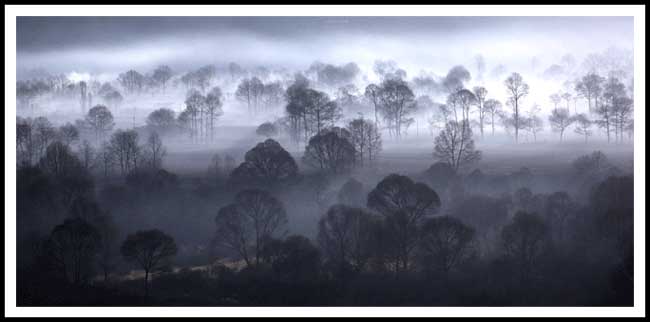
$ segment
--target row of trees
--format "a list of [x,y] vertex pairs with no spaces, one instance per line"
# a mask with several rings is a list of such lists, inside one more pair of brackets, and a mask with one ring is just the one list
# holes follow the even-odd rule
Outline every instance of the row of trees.
[[[66,160],[80,165],[86,171],[95,171],[100,170],[107,177],[116,167],[123,176],[139,169],[160,169],[166,152],[160,137],[156,131],[151,131],[145,142],[141,143],[138,132],[134,130],[119,130],[114,132],[107,141],[94,145],[86,140],[81,141],[79,126],[67,124],[55,129],[45,117],[40,117],[35,120],[17,118],[17,162],[20,167],[31,166],[38,162],[46,162],[57,168],[62,167]],[[86,123],[103,136],[108,129],[105,121],[97,121],[102,117],[92,117],[88,116]],[[106,112],[105,107],[99,106],[99,110]],[[92,108],[88,115],[95,115]],[[55,151],[48,155],[50,150]]]
[[[614,178],[596,185],[591,200],[593,207],[582,211],[568,193],[534,194],[528,189],[518,189],[510,199],[468,194],[451,201],[443,188],[415,181],[407,176],[393,174],[384,178],[367,193],[359,182],[346,183],[339,193],[338,203],[321,212],[315,243],[302,236],[286,237],[287,211],[275,188],[259,186],[253,189],[244,189],[229,203],[216,211],[217,240],[251,268],[271,267],[274,271],[295,281],[300,276],[311,278],[331,273],[335,277],[384,272],[405,275],[418,271],[445,277],[480,259],[488,260],[500,270],[511,272],[526,286],[546,266],[542,258],[569,246],[576,234],[591,229],[591,216],[600,225],[593,240],[587,243],[589,249],[601,247],[601,243],[629,243],[631,199],[627,197],[632,186],[629,178]],[[151,273],[161,268],[169,258],[179,250],[170,235],[157,231],[137,232],[122,238],[111,232],[108,216],[91,202],[93,187],[62,185],[70,196],[65,203],[69,218],[52,230],[39,252],[44,269],[50,269],[72,283],[85,284],[96,276],[95,268],[103,269],[106,277],[118,254],[143,269],[145,294],[149,294],[148,283]],[[38,168],[53,176],[68,178],[84,170],[66,145],[58,142],[50,145]],[[285,169],[297,169],[280,147],[268,141],[263,147],[277,153],[253,153],[247,156],[247,168],[279,174]],[[575,165],[583,175],[590,176],[589,171],[600,171],[606,161],[598,153],[576,161]],[[477,174],[466,177],[467,189],[472,189],[482,184]],[[35,180],[21,180],[19,186],[32,184]],[[284,154],[285,162],[271,167]],[[436,175],[432,180],[438,184],[443,178]],[[278,174],[273,181],[282,181],[284,177]],[[583,243],[575,242],[576,251]],[[30,202],[37,202],[38,198],[29,198]],[[559,247],[549,248],[551,242]],[[103,245],[113,245],[106,250]]]
[[[191,139],[196,142],[214,141],[214,136],[215,124],[218,119],[223,113],[222,107],[223,103],[223,95],[219,87],[215,87],[205,96],[196,90],[191,90],[187,93],[185,102],[186,108],[178,116],[178,124],[189,133]],[[170,123],[167,119],[168,115],[161,115],[151,114],[148,119],[148,124],[153,124],[154,126],[167,125],[161,123],[165,122]],[[163,110],[163,113],[169,113]]]
[[[88,284],[93,278],[98,266],[102,271],[106,283],[115,258],[115,245],[117,232],[111,216],[101,212],[94,203],[91,208],[87,208],[78,213],[74,213],[62,223],[56,226],[40,247],[41,264],[50,266],[53,271],[60,274],[60,278],[75,285]],[[159,268],[177,253],[178,249],[173,238],[160,230],[140,230],[128,235],[121,245],[120,252],[127,262],[133,262],[144,271],[144,283],[145,297],[149,292],[149,275]]]
[[263,110],[267,110],[278,105],[282,102],[284,94],[284,88],[280,82],[270,82],[265,84],[257,77],[243,79],[238,86],[235,95],[236,99],[243,104],[246,104],[249,114],[257,113]]
[[[417,270],[446,275],[469,260],[486,253],[491,236],[484,239],[491,227],[499,227],[496,252],[512,263],[522,284],[534,275],[538,261],[549,249],[550,244],[565,245],[573,238],[566,235],[566,226],[578,224],[578,206],[566,192],[556,192],[546,196],[534,195],[526,187],[517,191],[508,203],[515,213],[509,220],[506,209],[496,204],[492,205],[489,197],[475,196],[451,208],[451,215],[435,216],[441,207],[441,199],[435,191],[425,184],[412,181],[409,177],[391,174],[378,183],[367,195],[367,204],[334,204],[322,215],[318,223],[317,243],[326,263],[339,276],[352,272],[390,271],[396,273]],[[215,238],[219,246],[229,249],[249,267],[272,264],[275,259],[269,255],[269,249],[286,235],[287,216],[283,204],[268,191],[250,188],[237,194],[232,203],[221,208],[216,217],[217,232]],[[478,209],[489,212],[502,212],[502,218],[493,222],[484,222],[485,226],[472,227],[468,222],[478,225],[486,220],[479,217]],[[363,188],[347,189],[347,184],[341,189],[340,201],[355,199],[350,194],[359,195]],[[611,179],[596,189],[592,198],[604,197],[605,185],[613,187],[624,183]],[[618,228],[629,229],[627,220],[621,216]],[[617,233],[615,244],[625,236]],[[611,210],[614,204],[608,204],[606,208]],[[491,218],[500,215],[490,213]],[[597,213],[605,214],[603,208]],[[604,215],[597,220],[606,220]]]

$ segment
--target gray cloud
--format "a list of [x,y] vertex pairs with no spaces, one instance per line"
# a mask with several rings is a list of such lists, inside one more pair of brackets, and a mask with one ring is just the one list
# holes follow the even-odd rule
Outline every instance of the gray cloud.
[[408,70],[433,69],[442,72],[456,64],[469,64],[476,53],[482,53],[489,64],[505,63],[513,65],[528,63],[532,56],[551,59],[570,52],[577,56],[615,46],[632,49],[633,21],[631,17],[17,17],[17,57],[19,70],[42,67],[55,72],[79,71],[88,72],[115,72],[129,68],[151,68],[157,64],[166,63],[177,69],[188,69],[203,64],[236,61],[244,65],[282,65],[291,68],[305,68],[315,60],[339,64],[355,61],[366,71],[376,59],[393,59]]

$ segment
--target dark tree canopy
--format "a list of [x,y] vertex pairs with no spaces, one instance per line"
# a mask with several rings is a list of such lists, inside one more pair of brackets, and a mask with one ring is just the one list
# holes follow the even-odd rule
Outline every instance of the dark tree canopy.
[[305,151],[303,158],[303,162],[313,168],[327,171],[334,174],[346,172],[352,169],[355,160],[356,152],[354,147],[349,139],[349,133],[346,129],[332,128],[321,132],[310,139]]
[[357,208],[344,205],[335,205],[330,207],[326,214],[321,217],[318,224],[318,238],[320,246],[329,262],[343,270],[348,266],[358,271],[363,270],[372,254],[373,246],[373,230],[372,226],[377,224],[377,220],[367,211],[362,208]]
[[155,110],[148,115],[146,122],[148,127],[157,132],[161,134],[166,134],[172,132],[176,127],[176,122],[175,113],[173,110],[165,108],[162,108]]
[[377,184],[377,186],[369,193],[367,203],[368,207],[384,215],[389,215],[399,211],[405,211],[409,218],[409,222],[414,223],[418,222],[425,216],[433,214],[437,211],[441,204],[440,200],[437,193],[426,185],[422,183],[415,183],[409,177],[396,174],[390,174]]
[[277,127],[274,123],[268,122],[264,122],[257,127],[256,132],[257,135],[264,136],[268,138],[274,137],[278,135],[279,131]]
[[96,140],[103,139],[107,132],[113,128],[115,124],[113,120],[113,116],[107,107],[103,105],[96,105],[88,111],[88,113],[85,118],[86,124],[92,128],[95,132],[96,136]]
[[101,245],[99,232],[94,227],[84,220],[79,218],[66,219],[63,224],[56,226],[52,232],[49,239],[48,244],[49,255],[53,258],[54,263],[65,279],[70,281],[75,284],[84,283],[88,282],[93,272],[94,260]]
[[145,295],[148,295],[148,281],[149,273],[154,271],[166,260],[175,255],[179,251],[173,238],[160,230],[154,229],[152,230],[141,230],[127,236],[120,249],[122,255],[127,261],[136,262],[145,272]]
[[[445,273],[447,273],[464,260],[471,255],[472,246],[471,243],[473,241],[475,233],[474,229],[466,225],[460,220],[456,218],[447,216],[442,216],[429,219],[423,225],[421,229],[420,251],[424,254],[422,259],[425,265],[433,265],[437,269]],[[425,267],[425,269],[431,269],[431,267]]]
[[246,153],[244,162],[234,169],[230,176],[231,180],[236,183],[246,183],[252,181],[267,184],[271,184],[279,182],[285,182],[296,177],[298,173],[298,168],[294,159],[278,142],[268,138],[265,142],[259,143],[252,149]]
[[216,240],[225,247],[234,251],[249,265],[259,265],[262,258],[262,252],[263,244],[266,238],[274,237],[286,223],[286,212],[283,204],[269,193],[258,189],[250,189],[239,192],[236,196],[234,202],[223,207],[219,210],[215,220],[217,228]]
[[262,251],[263,260],[270,265],[272,270],[284,280],[293,282],[300,281],[310,281],[318,278],[321,267],[321,254],[318,248],[316,248],[308,238],[300,235],[292,235],[283,240],[280,240],[271,238],[265,241]]
[[437,212],[441,204],[440,200],[436,192],[423,183],[415,183],[408,177],[395,174],[391,174],[378,183],[376,187],[368,194],[367,204],[369,208],[382,214],[385,220],[385,228],[388,238],[396,271],[410,269],[410,255],[415,248],[418,240],[417,231],[424,218]]
[[423,174],[423,176],[427,183],[435,189],[436,191],[443,192],[448,188],[452,181],[456,180],[458,176],[456,170],[452,167],[450,163],[446,162],[436,162],[429,167]]
[[528,278],[543,250],[547,245],[549,228],[542,218],[537,215],[524,212],[519,212],[515,214],[512,222],[503,228],[501,235],[505,256],[514,262],[518,267],[520,278],[524,280]]

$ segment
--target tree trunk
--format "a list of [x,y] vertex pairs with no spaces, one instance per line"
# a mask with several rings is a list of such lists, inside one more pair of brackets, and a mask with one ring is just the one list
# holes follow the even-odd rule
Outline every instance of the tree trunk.
[[148,283],[149,271],[147,268],[145,271],[144,288],[145,286],[145,297],[148,297],[149,293],[149,287]]

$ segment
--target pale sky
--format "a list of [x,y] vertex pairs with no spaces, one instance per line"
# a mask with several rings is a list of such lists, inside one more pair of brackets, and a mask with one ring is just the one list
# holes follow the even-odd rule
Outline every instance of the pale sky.
[[176,70],[187,70],[207,64],[226,64],[233,61],[245,66],[265,65],[286,67],[292,69],[306,69],[315,59],[327,63],[341,64],[353,61],[358,63],[362,70],[370,71],[374,60],[394,60],[412,76],[422,69],[443,74],[452,66],[458,64],[471,65],[476,54],[483,54],[488,69],[499,64],[504,64],[511,68],[528,65],[533,56],[538,58],[543,69],[569,52],[579,60],[588,53],[599,52],[613,46],[631,50],[633,42],[633,17],[627,17],[17,17],[17,69],[43,68],[53,72],[117,73],[129,69],[147,70],[164,63]]

